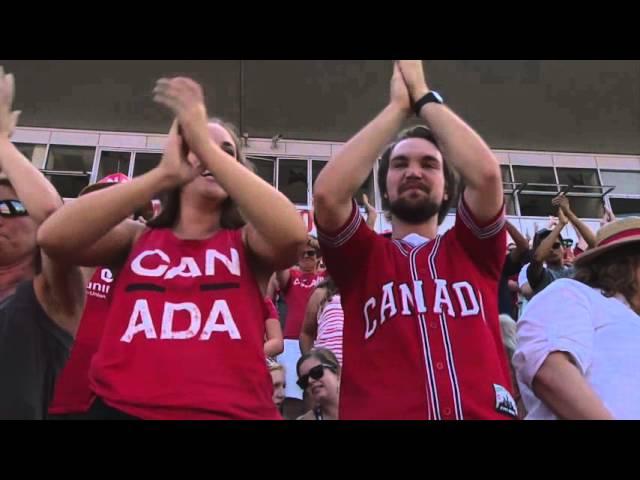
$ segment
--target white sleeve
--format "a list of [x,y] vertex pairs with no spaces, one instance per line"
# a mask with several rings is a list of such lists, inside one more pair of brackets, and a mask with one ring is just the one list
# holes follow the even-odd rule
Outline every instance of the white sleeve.
[[527,271],[530,264],[531,263],[527,263],[527,264],[523,266],[518,276],[518,284],[519,288],[521,288],[526,284],[528,283],[527,275]]
[[574,280],[561,279],[553,283],[532,299],[522,317],[517,324],[517,348],[513,358],[513,363],[519,380],[531,388],[534,377],[549,354],[558,351],[569,353],[584,376],[591,363],[594,331],[590,301],[583,287]]

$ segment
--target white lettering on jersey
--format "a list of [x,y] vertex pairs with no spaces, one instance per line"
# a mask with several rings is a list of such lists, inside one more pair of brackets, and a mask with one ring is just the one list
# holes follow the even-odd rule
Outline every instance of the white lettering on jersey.
[[[137,333],[144,332],[147,339],[156,339],[157,337],[153,324],[147,300],[142,299],[138,299],[135,304],[132,312],[127,330],[123,335],[120,340],[127,343],[131,342],[133,338]],[[137,323],[138,318],[140,318],[141,322]]]
[[[395,315],[397,311],[393,289],[394,282],[390,282],[382,286],[383,293],[382,296],[380,311],[381,318],[380,325],[381,325],[389,318]],[[388,318],[386,312],[388,311],[389,313]]]
[[[457,282],[452,286],[456,293],[459,303],[461,307],[461,316],[477,315],[480,311],[479,303],[477,299],[474,291],[472,287],[468,282],[464,281],[465,282]],[[471,303],[470,306],[467,302],[465,296],[462,291],[463,289],[467,291],[467,295]]]
[[[176,304],[168,302],[166,302],[163,314],[161,332],[161,339],[188,339],[194,337],[200,329],[201,325],[201,313],[197,306],[193,303],[188,302]],[[177,331],[173,331],[173,324],[174,314],[179,311],[184,311],[188,312],[190,320],[188,329]]]
[[108,283],[112,283],[113,281],[113,276],[112,271],[106,268],[102,268],[100,276],[102,281]]
[[434,313],[441,314],[442,312],[442,304],[444,303],[447,307],[447,314],[452,317],[455,315],[454,312],[453,307],[449,293],[447,287],[447,281],[442,279],[435,279],[436,286],[436,290],[434,304]]
[[161,277],[165,273],[169,266],[165,264],[161,264],[153,268],[146,268],[142,266],[142,262],[146,257],[157,256],[166,263],[170,263],[171,260],[167,254],[161,250],[157,249],[152,250],[142,251],[131,263],[131,270],[136,274],[140,276],[155,277]]
[[230,250],[231,258],[228,257],[216,250],[212,249],[208,249],[206,252],[206,275],[211,276],[215,275],[215,260],[217,259],[221,261],[232,275],[237,276],[241,276],[240,269],[239,255],[236,249],[232,248]]
[[[401,299],[401,315],[424,314],[428,311],[424,296],[423,281],[417,279],[413,284],[413,291],[408,283],[396,285],[393,281],[383,285],[378,296],[371,297],[365,302],[363,311],[365,320],[365,340],[369,339],[386,320],[390,319],[398,314],[395,294]],[[441,279],[434,279],[435,287],[433,302],[433,313],[440,315],[444,310],[447,315],[454,318],[461,317],[475,316],[481,313],[481,304],[472,285],[468,281],[457,282],[449,288],[447,280]],[[456,294],[461,312],[457,312],[451,299],[451,292]],[[380,322],[376,319],[375,314],[379,314]],[[379,310],[375,308],[379,304]]]
[[[220,261],[225,267],[229,273],[235,276],[241,276],[240,259],[237,249],[230,248],[228,256],[215,249],[207,249],[205,253],[204,265],[198,263],[203,259],[196,259],[192,257],[184,257],[180,258],[177,264],[163,251],[159,249],[150,250],[146,250],[137,255],[131,263],[131,269],[136,275],[144,277],[162,277],[168,280],[178,277],[194,278],[203,276],[202,270],[206,276],[215,276],[216,266],[216,261]],[[144,261],[147,266],[142,266]]]
[[372,311],[374,310],[376,305],[376,301],[374,297],[370,297],[365,304],[364,308],[365,326],[365,340],[371,337],[375,331],[377,327],[377,320],[374,318],[372,322],[367,311],[369,307]]
[[[161,340],[181,340],[193,338],[197,335],[201,327],[201,312],[196,304],[189,302],[174,304],[176,303],[164,302],[161,331]],[[206,323],[198,340],[209,340],[213,332],[221,333],[226,332],[232,340],[241,340],[241,335],[234,320],[226,300],[218,299],[213,304]],[[146,339],[158,339],[153,323],[147,300],[138,298],[134,306],[127,329],[120,340],[126,343],[130,343],[135,335],[143,332]],[[190,318],[189,329],[176,331],[173,328],[174,316],[178,312],[187,312]],[[222,323],[218,322],[221,317]]]
[[203,276],[193,257],[183,257],[179,265],[168,270],[164,278],[167,279],[172,279],[178,276],[182,277],[193,278]]
[[[201,335],[200,340],[208,340],[210,337],[212,332],[227,332],[231,339],[237,340],[241,338],[240,334],[234,321],[226,301],[221,299],[215,301]],[[223,324],[218,324],[218,318],[222,316]]]
[[400,284],[399,286],[401,295],[402,311],[401,310],[402,315],[410,315],[412,312],[409,306],[414,307],[414,302],[412,292],[407,284]]

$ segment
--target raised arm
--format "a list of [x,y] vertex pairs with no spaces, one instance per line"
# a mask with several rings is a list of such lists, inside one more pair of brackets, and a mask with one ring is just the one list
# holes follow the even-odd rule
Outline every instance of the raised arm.
[[529,267],[527,274],[531,287],[535,288],[539,281],[544,268],[543,263],[551,251],[554,245],[559,239],[562,229],[568,224],[568,220],[560,208],[559,213],[558,222],[551,232],[538,246],[534,252]]
[[398,67],[394,63],[394,72],[392,77],[390,102],[374,119],[341,148],[321,171],[314,185],[314,209],[317,223],[326,231],[337,230],[345,224],[352,210],[352,198],[370,174],[378,156],[397,133],[409,115],[410,109],[409,95]]
[[596,237],[589,227],[571,210],[570,202],[566,195],[561,193],[551,201],[553,205],[559,207],[566,216],[569,222],[575,227],[576,231],[580,233],[580,235],[586,242],[590,249],[596,247]]
[[[39,171],[13,145],[9,139],[15,127],[19,112],[12,112],[12,104],[14,96],[14,80],[11,74],[6,75],[0,66],[0,169],[7,178],[27,211],[31,220],[38,226],[57,209],[62,206],[62,200],[55,189]],[[72,268],[66,263],[52,260],[44,253],[42,257],[42,270],[33,279],[34,291],[42,308],[53,321],[70,334],[75,335],[84,306],[85,294],[85,285],[79,268]]]
[[53,186],[35,166],[19,152],[10,140],[16,125],[20,112],[11,110],[14,97],[14,78],[12,74],[5,74],[3,69],[0,65],[0,170],[9,180],[19,199],[23,204],[32,220],[39,225],[58,208],[62,206],[62,199]]
[[326,295],[326,288],[317,288],[310,297],[308,302],[299,339],[301,353],[304,354],[311,350],[317,337],[317,317],[320,304]]
[[38,234],[39,245],[52,257],[66,260],[83,265],[111,265],[124,261],[129,252],[135,238],[145,227],[140,223],[132,220],[126,221],[140,206],[150,201],[159,192],[173,188],[190,181],[203,170],[199,166],[190,164],[183,149],[181,137],[177,134],[177,125],[175,122],[170,133],[166,149],[161,162],[157,167],[147,173],[128,182],[83,196],[64,206],[43,225]]
[[307,241],[307,231],[294,205],[280,192],[241,164],[237,160],[211,141],[207,127],[208,119],[202,87],[191,79],[180,78],[162,79],[157,82],[154,100],[172,110],[178,118],[189,146],[204,166],[214,175],[216,179],[238,206],[248,224],[245,230],[245,242],[249,250],[272,271],[288,267],[296,262],[299,248]]
[[507,221],[506,226],[507,231],[515,243],[516,247],[510,254],[512,262],[518,262],[522,257],[529,249],[529,245],[528,241],[521,233],[511,222]]
[[[420,116],[433,132],[441,148],[444,157],[460,175],[465,186],[464,198],[469,208],[479,222],[489,221],[495,218],[504,203],[502,181],[499,163],[488,146],[478,134],[448,107],[438,102],[429,102],[420,109]],[[431,91],[425,79],[422,60],[399,60],[399,66],[410,93],[412,101],[416,103]]]
[[376,209],[369,202],[368,196],[365,194],[363,194],[363,202],[365,206],[367,214],[366,222],[369,227],[373,230],[375,230],[375,226],[377,219],[378,215]]

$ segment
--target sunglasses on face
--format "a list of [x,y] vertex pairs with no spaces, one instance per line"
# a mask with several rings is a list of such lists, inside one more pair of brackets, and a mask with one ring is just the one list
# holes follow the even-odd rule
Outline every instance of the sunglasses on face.
[[572,239],[566,239],[562,241],[562,245],[566,248],[568,248],[572,247],[574,242],[573,241]]
[[297,384],[303,391],[307,389],[309,382],[309,377],[313,378],[314,380],[318,380],[323,377],[324,372],[324,368],[326,368],[335,373],[336,373],[336,368],[332,366],[325,364],[320,364],[310,369],[307,374],[302,376],[297,380]]
[[0,216],[5,217],[11,217],[28,216],[28,212],[20,200],[10,199],[0,200]]
[[302,257],[305,258],[315,258],[317,254],[318,253],[314,250],[309,250],[311,251],[307,251],[303,252]]

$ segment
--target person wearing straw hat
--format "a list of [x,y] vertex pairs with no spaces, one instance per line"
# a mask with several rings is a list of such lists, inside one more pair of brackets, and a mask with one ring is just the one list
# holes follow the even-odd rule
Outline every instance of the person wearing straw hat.
[[527,419],[640,419],[640,289],[640,217],[629,217],[606,225],[597,232],[596,247],[584,253],[575,260],[576,273],[573,279],[563,279],[556,281],[533,299],[517,327],[518,346],[513,359],[521,392],[528,414]]

